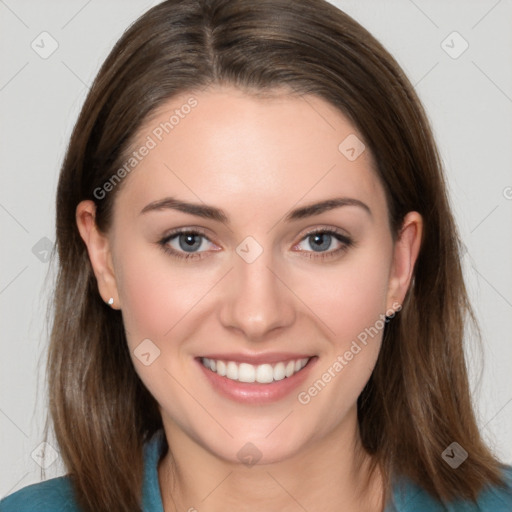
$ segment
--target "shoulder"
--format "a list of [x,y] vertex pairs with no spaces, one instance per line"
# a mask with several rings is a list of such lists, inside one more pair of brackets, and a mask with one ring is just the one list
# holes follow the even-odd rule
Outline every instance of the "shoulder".
[[75,500],[72,486],[69,477],[63,476],[27,486],[8,496],[0,501],[0,512],[79,512],[80,510]]
[[[63,476],[27,486],[0,500],[0,512],[82,512],[77,503],[70,476]],[[144,447],[144,461],[145,459],[143,490],[143,498],[144,510],[163,512],[158,479],[157,466],[160,457],[166,449],[165,433],[161,430],[156,432]]]
[[478,504],[481,510],[485,512],[489,511],[490,512],[507,512],[512,511],[512,466],[505,466],[503,469],[503,475],[505,483],[504,487],[493,487],[486,490],[482,493],[478,501]]
[[427,492],[410,481],[404,482],[394,488],[392,501],[388,505],[384,512],[512,512],[512,466],[503,466],[502,471],[505,484],[503,487],[489,487],[481,492],[476,503],[460,500],[444,505],[435,499]]

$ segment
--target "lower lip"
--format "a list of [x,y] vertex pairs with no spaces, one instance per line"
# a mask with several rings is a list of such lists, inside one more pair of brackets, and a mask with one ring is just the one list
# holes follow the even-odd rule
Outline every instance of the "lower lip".
[[224,396],[236,401],[243,403],[264,404],[277,401],[285,397],[305,381],[308,376],[318,357],[314,356],[308,362],[305,367],[298,372],[289,377],[267,384],[253,383],[244,383],[227,378],[219,375],[215,372],[207,368],[202,364],[200,359],[195,360],[212,386],[215,390]]

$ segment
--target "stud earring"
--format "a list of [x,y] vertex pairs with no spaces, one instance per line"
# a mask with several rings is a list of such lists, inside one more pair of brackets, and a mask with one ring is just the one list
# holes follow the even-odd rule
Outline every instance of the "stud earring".
[[111,306],[113,305],[114,301],[113,297],[112,297],[108,300],[108,304]]

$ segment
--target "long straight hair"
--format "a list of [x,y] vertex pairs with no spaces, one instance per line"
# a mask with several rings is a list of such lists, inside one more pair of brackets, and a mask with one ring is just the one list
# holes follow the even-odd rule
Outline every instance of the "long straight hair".
[[[373,373],[358,400],[358,421],[363,446],[384,474],[387,500],[393,475],[408,477],[443,502],[462,497],[473,501],[485,486],[500,483],[500,465],[482,441],[473,412],[463,348],[466,320],[473,318],[462,275],[457,231],[450,209],[440,160],[427,118],[414,89],[394,59],[372,35],[350,17],[324,0],[168,0],[150,9],[125,31],[103,64],[82,107],[62,165],[56,198],[56,247],[59,259],[53,306],[54,311],[48,360],[49,406],[56,438],[80,504],[86,512],[123,512],[140,510],[144,443],[163,426],[156,402],[136,374],[128,352],[121,313],[106,306],[100,296],[86,249],[76,226],[75,211],[79,202],[89,198],[97,204],[97,227],[107,233],[112,221],[112,206],[120,185],[100,199],[95,194],[125,162],[142,125],[172,96],[214,85],[233,85],[248,93],[265,94],[284,87],[298,95],[314,94],[338,108],[360,132],[376,163],[376,171],[386,193],[391,231],[396,237],[406,212],[417,211],[424,217],[424,234],[411,285],[399,315],[386,325],[381,351]],[[470,454],[470,460],[455,471],[441,458],[442,451],[455,440]]]

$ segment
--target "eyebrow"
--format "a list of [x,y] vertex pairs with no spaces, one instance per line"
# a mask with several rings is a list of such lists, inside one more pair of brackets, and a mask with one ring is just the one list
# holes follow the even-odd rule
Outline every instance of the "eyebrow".
[[[150,212],[170,209],[179,211],[207,219],[218,221],[224,223],[229,223],[229,218],[223,210],[216,207],[203,204],[193,203],[182,201],[172,197],[167,197],[163,199],[151,202],[142,209],[140,215]],[[290,222],[317,215],[333,209],[345,206],[355,206],[360,208],[372,216],[371,209],[363,202],[355,198],[339,197],[325,200],[300,207],[289,212],[284,219],[285,222]]]

